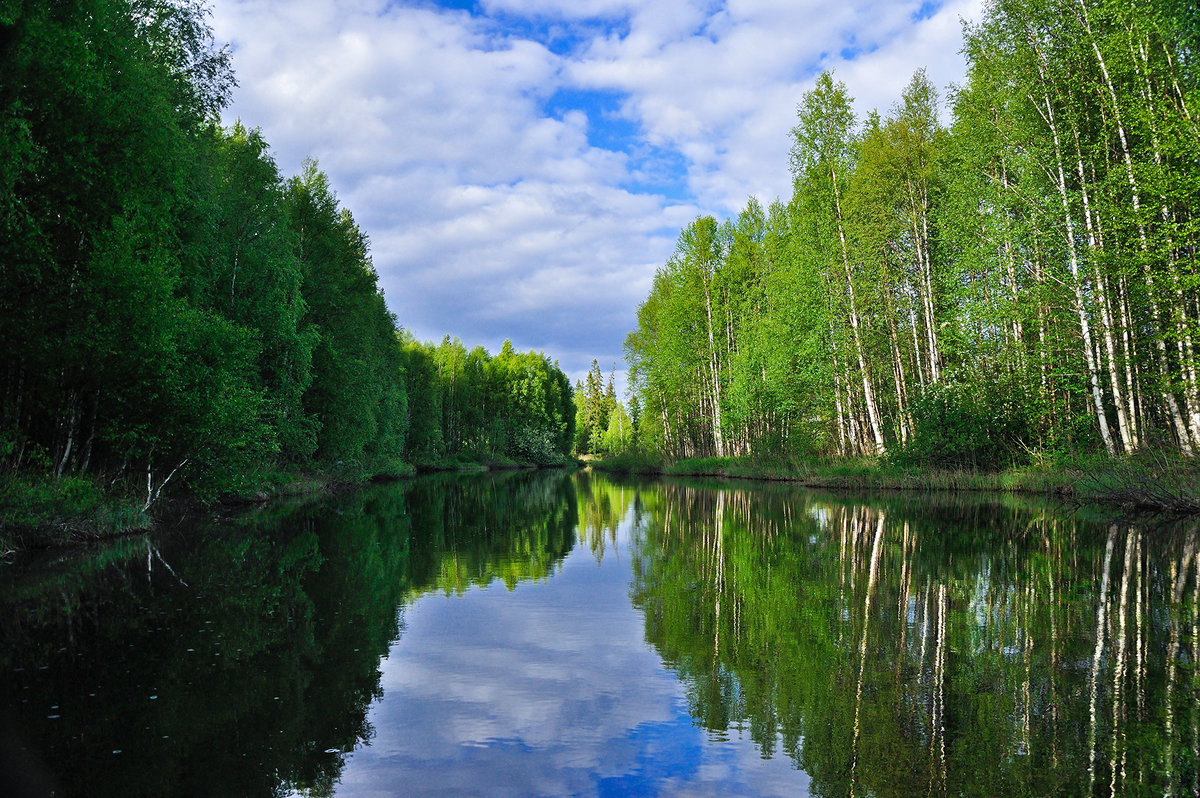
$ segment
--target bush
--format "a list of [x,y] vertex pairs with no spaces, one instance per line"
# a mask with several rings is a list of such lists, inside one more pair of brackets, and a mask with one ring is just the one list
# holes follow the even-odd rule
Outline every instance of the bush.
[[57,480],[39,471],[0,475],[0,553],[4,553],[15,547],[29,547],[107,536],[148,527],[150,519],[141,509],[139,500],[106,492],[97,477],[65,476]]
[[602,459],[590,462],[592,467],[601,471],[632,474],[663,474],[666,466],[660,456],[646,451],[635,449],[630,449],[617,455],[606,456]]
[[546,465],[563,460],[562,456],[556,451],[555,440],[548,430],[531,425],[521,425],[516,428],[510,437],[508,449],[509,454],[516,458],[538,465]]
[[945,381],[927,387],[910,407],[914,429],[908,441],[893,451],[889,459],[898,466],[917,465],[927,467],[996,470],[1026,459],[1021,442],[1027,437],[1028,422],[1025,410],[1019,403],[998,393],[994,396],[961,382]]

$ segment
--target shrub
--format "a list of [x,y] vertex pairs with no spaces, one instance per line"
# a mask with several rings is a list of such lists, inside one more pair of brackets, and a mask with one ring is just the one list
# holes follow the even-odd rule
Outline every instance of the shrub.
[[1019,402],[955,381],[946,381],[927,386],[910,408],[914,429],[908,441],[893,451],[890,459],[898,466],[917,465],[939,468],[962,468],[995,470],[1024,459],[1021,442],[1025,439],[1028,426],[1026,411]]

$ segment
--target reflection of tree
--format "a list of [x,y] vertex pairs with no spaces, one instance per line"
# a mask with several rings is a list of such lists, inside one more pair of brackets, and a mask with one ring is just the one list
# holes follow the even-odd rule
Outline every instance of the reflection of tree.
[[811,775],[815,795],[1002,794],[1082,794],[1183,793],[1198,779],[1197,645],[1197,527],[1152,532],[1125,524],[1097,530],[1080,519],[1064,519],[1006,499],[944,505],[932,500],[845,502],[779,490],[745,490],[669,482],[644,494],[647,512],[634,564],[634,601],[644,610],[647,637],[685,684],[693,716],[713,734],[748,733],[766,756],[781,748]]
[[575,482],[579,513],[579,536],[587,545],[598,561],[602,560],[607,548],[616,546],[618,525],[624,520],[630,508],[634,507],[636,516],[640,511],[639,494],[636,484],[617,477],[597,477],[588,472],[581,472],[576,478]]
[[403,605],[412,595],[430,590],[460,591],[469,584],[545,577],[574,543],[575,505],[567,475],[543,473],[435,480],[384,486],[280,517],[264,517],[233,528],[198,530],[157,541],[149,560],[144,538],[121,546],[121,557],[103,559],[100,568],[72,567],[76,590],[55,576],[6,592],[0,632],[0,700],[19,714],[20,727],[71,795],[275,795],[295,790],[314,796],[331,794],[346,753],[372,736],[366,711],[380,693],[380,660],[400,634]]
[[411,583],[414,594],[433,590],[461,594],[472,585],[485,586],[498,578],[511,590],[521,581],[546,579],[574,546],[577,518],[572,479],[563,471],[513,472],[464,479],[451,474],[417,481],[410,491],[414,537]]

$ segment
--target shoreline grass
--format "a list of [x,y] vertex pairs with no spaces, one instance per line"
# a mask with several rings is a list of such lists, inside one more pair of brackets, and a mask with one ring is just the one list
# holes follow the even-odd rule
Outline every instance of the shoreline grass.
[[691,458],[671,462],[651,455],[636,453],[592,461],[589,465],[599,471],[644,475],[697,476],[786,482],[807,487],[841,490],[910,491],[968,491],[1046,495],[1083,504],[1105,505],[1132,511],[1147,511],[1181,515],[1200,515],[1200,465],[1194,461],[1149,453],[1121,459],[1082,460],[1077,463],[1017,466],[993,472],[900,466],[876,459],[822,459],[727,457]]
[[0,477],[0,557],[7,557],[22,549],[54,546],[105,539],[147,530],[152,526],[152,519],[137,500],[108,492],[98,480],[85,477],[46,478],[35,474],[8,474]]
[[334,467],[321,471],[267,470],[245,481],[244,487],[205,500],[184,492],[165,497],[149,509],[144,508],[145,499],[105,485],[95,476],[65,476],[61,478],[34,472],[0,475],[0,562],[20,551],[80,545],[142,533],[197,513],[221,516],[239,512],[243,508],[275,501],[334,494],[370,483],[403,480],[425,472],[479,473],[540,468],[578,467],[578,461],[544,464],[495,458],[482,462],[476,459],[460,458],[418,466],[398,462],[375,474],[351,467]]

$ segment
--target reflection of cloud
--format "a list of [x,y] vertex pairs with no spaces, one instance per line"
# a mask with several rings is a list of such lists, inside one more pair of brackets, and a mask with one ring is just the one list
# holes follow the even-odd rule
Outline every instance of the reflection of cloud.
[[605,365],[620,360],[622,342],[655,269],[670,255],[678,229],[698,213],[732,214],[753,194],[766,201],[789,192],[788,137],[797,104],[818,69],[835,67],[862,110],[890,107],[914,69],[925,65],[939,87],[962,76],[958,16],[978,17],[979,0],[838,3],[785,0],[665,0],[649,3],[624,0],[483,0],[476,13],[396,0],[213,0],[216,36],[231,41],[240,85],[230,114],[262,127],[285,172],[295,174],[303,157],[315,155],[369,235],[389,306],[420,339],[439,339],[447,332],[495,351],[507,336],[521,349],[546,349],[574,377],[583,375],[593,356]]
[[[510,592],[499,585],[472,589],[460,597],[427,594],[406,611],[406,631],[381,665],[384,698],[372,707],[369,720],[377,732],[369,745],[348,756],[338,795],[519,795],[620,794],[635,786],[670,795],[803,794],[808,779],[785,758],[764,762],[751,740],[714,744],[691,722],[681,686],[643,639],[644,620],[628,601],[629,557],[625,550],[598,563],[581,544],[546,583],[522,583]],[[626,521],[619,530],[619,544],[627,550],[629,529]]]

